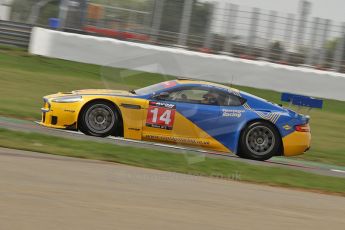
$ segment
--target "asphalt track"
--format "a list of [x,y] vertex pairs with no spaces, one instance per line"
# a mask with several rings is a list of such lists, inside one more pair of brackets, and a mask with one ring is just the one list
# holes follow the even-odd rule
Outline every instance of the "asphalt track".
[[250,184],[232,181],[173,173],[99,161],[89,160],[0,148],[0,229],[55,230],[71,229],[75,230],[114,229],[139,229],[143,230],[160,229],[168,230],[173,229],[263,229],[267,230],[286,229],[322,230],[327,229],[344,229],[345,223],[345,197],[320,194],[274,187]]
[[[82,133],[48,128],[41,126],[33,122],[24,120],[14,119],[15,118],[0,117],[0,127],[15,131],[30,132],[35,132],[55,136],[80,140],[87,140],[104,143],[109,143],[117,145],[156,149],[164,151],[168,153],[182,153],[180,154],[192,153],[196,155],[196,160],[200,160],[200,156],[205,157],[221,158],[227,160],[237,161],[246,163],[271,167],[281,167],[294,169],[328,176],[345,177],[345,167],[324,164],[306,161],[296,160],[292,159],[292,158],[276,157],[264,162],[242,159],[234,155],[226,155],[218,153],[199,150],[186,148],[181,146],[174,146],[147,142],[127,140],[120,138],[111,137],[105,138],[100,138],[83,135]],[[194,160],[192,158],[186,160]]]

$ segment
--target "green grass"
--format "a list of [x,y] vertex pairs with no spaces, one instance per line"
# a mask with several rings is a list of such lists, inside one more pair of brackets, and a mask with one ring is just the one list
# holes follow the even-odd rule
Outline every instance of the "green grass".
[[242,181],[252,182],[287,187],[291,187],[326,192],[330,192],[345,195],[345,179],[318,175],[290,169],[271,167],[258,166],[229,160],[206,158],[202,161],[193,164],[189,164],[185,154],[168,153],[156,150],[120,146],[109,144],[67,139],[55,137],[34,133],[28,133],[12,131],[0,128],[0,146],[3,147],[34,151],[52,154],[75,157],[101,160],[126,164],[136,166],[195,175],[221,177],[225,179],[234,179]]
[[[0,47],[0,116],[8,116],[31,120],[40,119],[40,108],[42,105],[42,96],[62,91],[68,91],[76,89],[91,88],[106,88],[127,89],[136,88],[171,78],[172,77],[113,68],[106,68],[98,66],[62,60],[46,58],[37,56],[32,56],[20,49],[16,49]],[[324,109],[320,110],[315,109],[310,112],[311,117],[312,137],[312,149],[305,154],[296,158],[338,165],[345,166],[345,102],[330,100],[325,100],[324,105]],[[236,87],[238,88],[277,103],[280,103],[280,93],[272,91],[257,89],[246,87]],[[307,110],[300,110],[301,114]]]

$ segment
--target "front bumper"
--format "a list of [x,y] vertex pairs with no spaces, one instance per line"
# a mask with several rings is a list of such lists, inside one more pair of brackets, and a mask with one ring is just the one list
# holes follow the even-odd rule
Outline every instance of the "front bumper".
[[38,123],[41,125],[52,128],[65,129],[76,130],[77,128],[77,118],[78,120],[77,113],[75,109],[76,108],[78,108],[79,104],[75,103],[56,103],[52,102],[47,99],[44,98],[44,105],[41,109],[42,114],[41,121]]

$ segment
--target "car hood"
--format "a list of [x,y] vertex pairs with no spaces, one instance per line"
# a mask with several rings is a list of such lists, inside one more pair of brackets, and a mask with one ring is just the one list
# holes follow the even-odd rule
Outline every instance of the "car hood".
[[71,92],[72,94],[83,95],[93,94],[104,95],[109,95],[107,94],[116,95],[133,95],[129,92],[124,90],[119,90],[101,89],[84,89],[82,90],[76,90]]
[[128,91],[123,90],[119,90],[101,89],[85,89],[81,90],[76,90],[69,92],[58,92],[58,93],[45,96],[45,98],[50,99],[48,98],[53,98],[78,95],[84,96],[82,95],[105,95],[124,96],[132,96],[133,94]]

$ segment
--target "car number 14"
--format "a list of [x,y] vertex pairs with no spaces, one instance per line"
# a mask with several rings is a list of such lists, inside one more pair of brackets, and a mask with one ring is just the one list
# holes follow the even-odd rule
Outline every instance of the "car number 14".
[[148,112],[146,122],[146,126],[171,130],[173,126],[174,119],[175,113],[175,108],[167,108],[163,106],[154,105],[150,105],[148,109]]

